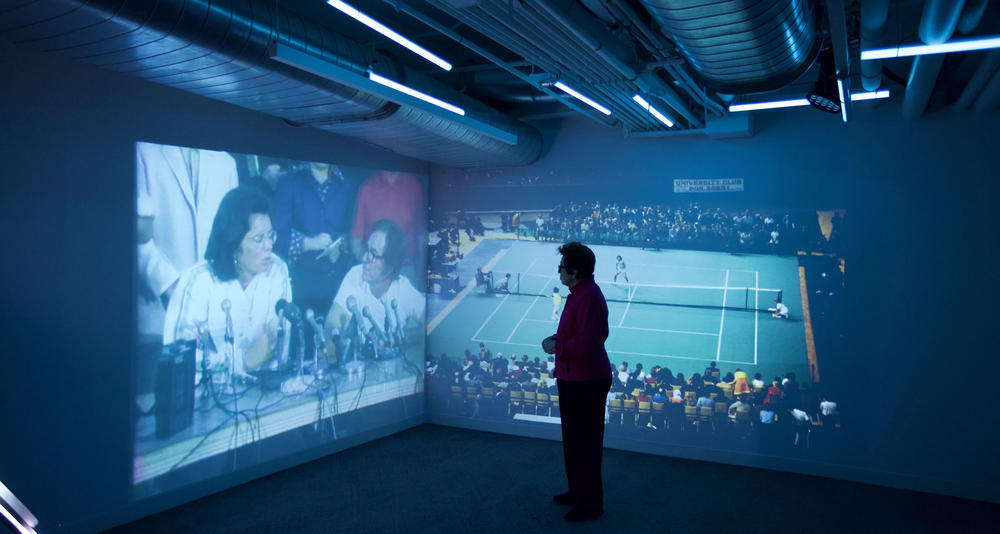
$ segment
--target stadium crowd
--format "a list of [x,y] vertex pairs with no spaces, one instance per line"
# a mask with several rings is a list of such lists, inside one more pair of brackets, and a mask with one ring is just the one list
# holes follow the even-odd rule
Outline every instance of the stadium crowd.
[[799,213],[784,211],[769,213],[748,209],[729,211],[718,207],[706,208],[693,201],[684,207],[606,204],[596,201],[578,203],[572,202],[555,206],[546,218],[540,216],[523,229],[522,235],[533,235],[536,239],[563,242],[574,240],[600,244],[634,246],[646,248],[687,248],[709,250],[770,253],[786,253],[798,250],[829,250],[837,245],[839,232],[843,220],[839,214],[832,220],[833,234],[829,242],[823,235],[818,224],[815,211]]
[[[610,432],[616,431],[659,434],[735,435],[745,437],[751,434],[792,447],[804,447],[811,432],[817,427],[840,428],[840,415],[837,404],[791,372],[765,380],[759,372],[751,376],[739,367],[723,372],[713,360],[703,369],[696,369],[689,376],[658,365],[646,371],[641,363],[631,364],[624,360],[613,371],[615,378],[605,407]],[[438,357],[428,354],[426,373],[428,395],[437,408],[453,415],[498,420],[511,420],[518,414],[558,416],[558,391],[552,373],[554,362],[552,358],[494,354],[481,342],[478,352],[466,350],[460,362],[443,354]]]

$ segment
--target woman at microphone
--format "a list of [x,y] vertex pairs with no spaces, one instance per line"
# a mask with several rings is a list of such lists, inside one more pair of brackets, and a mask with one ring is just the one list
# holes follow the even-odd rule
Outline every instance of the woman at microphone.
[[196,339],[200,332],[209,334],[216,350],[208,354],[210,368],[226,362],[229,349],[233,350],[233,373],[244,376],[247,371],[260,369],[273,362],[277,347],[279,319],[274,307],[279,300],[291,301],[291,287],[286,263],[272,252],[276,236],[271,224],[269,200],[261,193],[252,187],[237,187],[226,194],[221,202],[208,239],[204,260],[181,274],[176,291],[167,308],[164,333],[164,346],[178,339]]

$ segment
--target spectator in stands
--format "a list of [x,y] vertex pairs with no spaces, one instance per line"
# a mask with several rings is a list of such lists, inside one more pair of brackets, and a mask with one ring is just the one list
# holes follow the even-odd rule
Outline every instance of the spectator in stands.
[[684,403],[682,392],[680,389],[674,389],[672,395],[670,402],[676,404],[680,404]]
[[640,363],[636,363],[635,369],[630,375],[630,380],[637,382],[644,382],[646,375],[643,369],[643,365]]
[[750,388],[747,374],[738,367],[733,374],[734,395],[741,395],[750,393]]
[[715,361],[711,361],[708,367],[706,367],[704,371],[704,375],[706,378],[711,377],[714,379],[719,375],[719,371],[717,367]]
[[547,361],[546,364],[546,372],[551,375],[554,369],[555,364],[554,363],[554,357],[550,356],[549,356]]
[[780,384],[780,377],[775,377],[770,387],[768,388],[764,403],[773,405],[778,403],[782,399],[783,393]]
[[765,385],[762,379],[762,374],[758,372],[754,374],[754,378],[751,385],[754,390],[758,390],[763,389]]
[[811,421],[808,413],[797,408],[790,408],[788,411],[792,418],[793,423],[794,435],[793,445],[798,446],[800,439],[808,432]]
[[675,376],[673,381],[671,381],[669,385],[674,386],[678,386],[682,388],[687,386],[687,383],[683,373],[677,373]]
[[670,402],[670,399],[666,396],[663,388],[658,388],[655,394],[653,395],[652,400],[655,403],[665,403]]
[[769,425],[775,423],[775,412],[771,404],[765,403],[762,408],[759,414],[760,423],[765,425]]
[[[728,407],[728,415],[731,421],[737,421],[738,418],[748,416],[751,408],[750,404],[749,404],[744,401],[744,397],[740,396]],[[745,414],[747,415],[737,415],[741,413]]]
[[694,373],[689,380],[687,386],[683,388],[684,392],[692,391],[699,395],[704,387],[704,382],[701,375],[697,373]]
[[711,408],[714,407],[714,400],[707,395],[703,394],[698,397],[696,404],[699,408],[703,407],[707,407]]
[[821,401],[819,405],[820,414],[822,419],[824,423],[832,416],[837,412],[837,403],[830,401],[827,396],[823,396]]

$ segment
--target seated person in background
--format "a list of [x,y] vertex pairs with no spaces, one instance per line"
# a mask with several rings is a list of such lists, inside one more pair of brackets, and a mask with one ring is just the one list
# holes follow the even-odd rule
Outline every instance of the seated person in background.
[[762,373],[755,373],[754,378],[751,383],[751,386],[756,390],[764,389],[765,385],[762,379]]
[[737,413],[744,413],[749,414],[750,408],[750,404],[744,402],[743,398],[744,397],[740,396],[729,406],[728,410],[728,414],[731,421],[736,421],[738,417]]
[[477,267],[475,275],[476,283],[477,287],[485,286],[485,292],[488,293],[492,292],[492,288],[490,284],[490,280],[489,273],[482,270],[482,267]]
[[772,404],[764,404],[759,414],[760,420],[761,423],[766,425],[775,423],[775,413]]
[[207,355],[199,354],[198,369],[202,366],[201,358],[209,357],[206,366],[227,365],[227,323],[231,324],[234,351],[232,372],[241,375],[275,362],[275,357],[283,353],[285,347],[277,347],[278,318],[274,307],[279,300],[291,301],[292,296],[289,274],[285,262],[272,252],[276,235],[269,215],[271,208],[268,199],[254,187],[236,187],[222,198],[208,238],[204,262],[197,263],[181,274],[166,311],[163,341],[165,345],[180,339],[196,339],[201,328],[210,335],[218,351]]
[[698,397],[696,404],[699,408],[703,407],[714,408],[714,400],[707,395],[703,393],[702,395]]
[[683,404],[684,402],[682,391],[679,389],[675,389],[677,390],[673,390],[672,397],[670,398],[670,402],[676,404]]
[[733,374],[734,380],[734,395],[741,395],[749,393],[751,392],[747,374],[738,367]]
[[773,312],[771,317],[778,318],[787,319],[789,316],[789,311],[788,307],[781,302],[781,300],[776,299],[774,308],[770,308],[767,310]]
[[821,417],[825,419],[833,415],[837,412],[837,405],[835,402],[829,401],[827,397],[823,396],[819,406]]
[[652,397],[652,401],[656,403],[665,403],[669,402],[669,398],[665,394],[664,388],[658,388],[656,392]]
[[[358,325],[367,335],[373,322],[377,330],[389,337],[391,332],[401,333],[406,340],[417,340],[422,338],[421,328],[425,310],[425,299],[400,272],[408,250],[404,235],[396,223],[388,219],[382,219],[374,224],[365,244],[361,264],[353,266],[345,276],[334,298],[326,319],[327,332],[347,334],[355,311],[363,324]],[[356,302],[356,310],[348,309],[348,298]],[[328,346],[328,355],[337,350],[334,342]],[[364,317],[366,308],[372,320]]]
[[498,294],[502,294],[506,293],[509,294],[509,283],[511,278],[511,274],[507,273],[504,278],[497,282],[494,292]]
[[766,396],[764,400],[764,404],[770,404],[774,405],[782,399],[783,394],[782,390],[780,386],[780,377],[775,377],[773,381],[771,386],[768,388]]

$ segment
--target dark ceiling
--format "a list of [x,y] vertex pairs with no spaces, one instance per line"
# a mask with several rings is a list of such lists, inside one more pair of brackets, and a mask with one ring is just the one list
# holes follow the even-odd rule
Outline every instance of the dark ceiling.
[[[580,114],[628,136],[707,132],[707,125],[730,115],[729,104],[805,97],[822,72],[845,79],[852,92],[889,88],[908,119],[932,113],[995,110],[1000,100],[1000,52],[983,51],[861,63],[860,49],[938,39],[961,39],[1000,33],[1000,5],[985,0],[355,0],[350,4],[455,65],[448,73],[321,1],[209,0],[3,0],[0,4],[0,38],[88,62],[112,70],[281,117],[296,126],[319,128],[367,140],[402,154],[446,165],[476,167],[526,165],[540,154],[540,136],[533,123],[542,119]],[[463,119],[409,104],[352,80],[372,70],[465,108]],[[271,59],[278,43],[338,67],[343,76],[304,70]],[[554,88],[555,81],[563,81],[612,111],[608,116]],[[676,123],[667,127],[632,100],[637,93]],[[847,108],[852,113],[864,113],[863,104]]]

